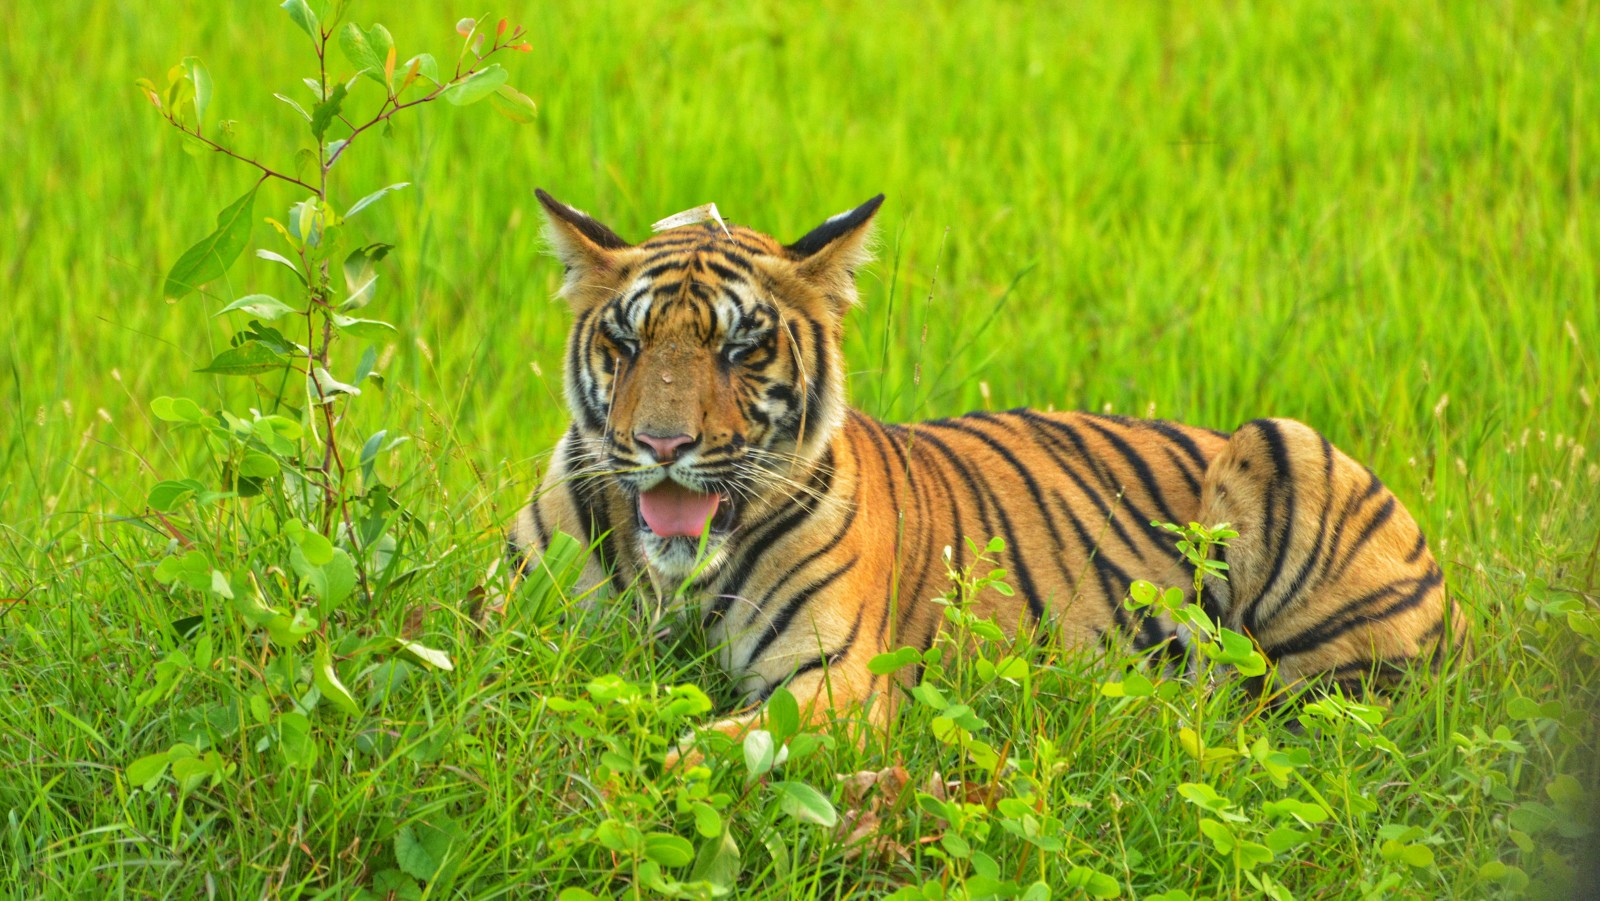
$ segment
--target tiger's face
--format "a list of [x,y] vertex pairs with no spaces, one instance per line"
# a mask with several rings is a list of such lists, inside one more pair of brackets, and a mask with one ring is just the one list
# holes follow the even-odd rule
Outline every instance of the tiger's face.
[[788,247],[747,228],[702,224],[673,229],[634,246],[583,214],[539,192],[552,223],[547,233],[569,270],[562,292],[575,309],[565,368],[565,390],[582,446],[578,477],[605,479],[634,507],[637,550],[659,575],[676,580],[714,571],[725,559],[728,546],[769,507],[802,489],[794,477],[820,455],[848,409],[839,348],[843,312],[856,300],[853,269],[864,260],[868,224],[881,198],[833,219]]

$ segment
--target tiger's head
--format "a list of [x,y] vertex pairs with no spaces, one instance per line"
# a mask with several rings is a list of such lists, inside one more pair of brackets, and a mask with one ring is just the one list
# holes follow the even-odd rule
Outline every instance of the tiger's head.
[[698,567],[710,572],[725,559],[728,542],[783,501],[808,490],[799,479],[822,456],[848,411],[840,343],[843,315],[857,300],[855,269],[869,259],[871,222],[883,195],[830,219],[788,246],[748,228],[707,223],[670,229],[636,245],[541,190],[536,193],[548,216],[547,237],[567,271],[560,293],[575,313],[564,369],[565,394],[578,432],[574,477],[609,479],[635,506],[639,552],[659,574],[687,579]]

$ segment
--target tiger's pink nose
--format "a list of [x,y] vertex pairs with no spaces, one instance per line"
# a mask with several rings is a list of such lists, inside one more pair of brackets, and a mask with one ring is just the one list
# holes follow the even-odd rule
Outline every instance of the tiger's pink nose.
[[638,442],[649,447],[658,462],[671,462],[677,455],[679,449],[693,444],[697,441],[695,437],[683,434],[666,437],[660,437],[640,432],[634,436]]

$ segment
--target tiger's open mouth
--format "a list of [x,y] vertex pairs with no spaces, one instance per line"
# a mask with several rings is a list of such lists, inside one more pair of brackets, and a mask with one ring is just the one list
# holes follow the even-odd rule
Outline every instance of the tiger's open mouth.
[[727,533],[734,526],[738,509],[728,494],[698,492],[668,479],[639,495],[638,511],[638,523],[640,527],[662,538],[684,537],[700,539],[709,523],[711,534]]

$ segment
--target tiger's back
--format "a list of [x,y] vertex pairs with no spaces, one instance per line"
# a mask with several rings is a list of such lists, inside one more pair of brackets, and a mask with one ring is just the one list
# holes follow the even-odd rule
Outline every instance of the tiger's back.
[[[881,423],[848,408],[840,339],[877,198],[786,246],[748,229],[693,225],[632,246],[599,223],[541,193],[568,276],[563,292],[577,313],[565,378],[573,419],[542,487],[512,530],[518,557],[530,566],[557,529],[599,545],[584,579],[613,591],[688,586],[724,665],[755,702],[785,683],[814,718],[854,706],[889,687],[867,664],[885,650],[933,643],[949,569],[969,562],[969,540],[1006,539],[1001,559],[1016,593],[984,592],[975,611],[1013,629],[1047,624],[1071,644],[1089,644],[1115,632],[1141,648],[1181,644],[1171,624],[1158,617],[1133,617],[1121,604],[1131,580],[1189,586],[1193,575],[1156,522],[1231,522],[1240,533],[1227,551],[1232,581],[1207,585],[1208,606],[1228,626],[1255,636],[1288,680],[1400,673],[1461,627],[1460,613],[1448,608],[1439,569],[1414,521],[1383,484],[1309,427],[1287,420],[1256,420],[1232,435],[1168,422],[1014,409],[901,426]],[[758,711],[719,725],[735,733],[761,720]]]

